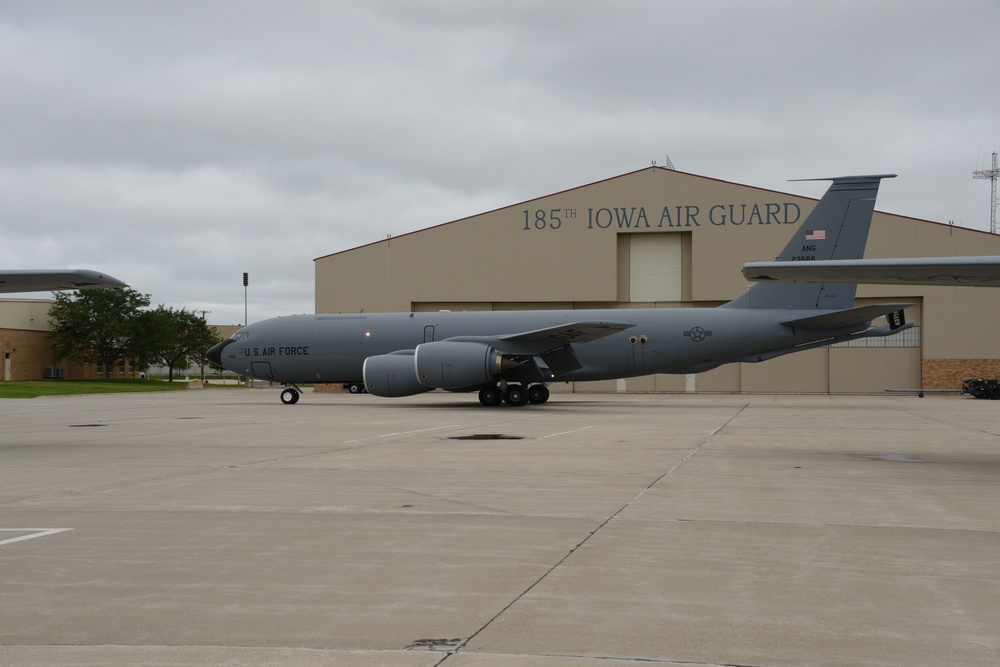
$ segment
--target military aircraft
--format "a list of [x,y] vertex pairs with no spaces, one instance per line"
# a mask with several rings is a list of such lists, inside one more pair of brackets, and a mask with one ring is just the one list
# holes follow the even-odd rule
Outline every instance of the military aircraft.
[[104,273],[83,269],[50,269],[48,270],[16,270],[0,271],[0,293],[33,292],[56,290],[75,290],[93,288],[117,288],[128,287],[125,283]]
[[[904,317],[905,302],[854,307],[856,284],[759,282],[733,301],[716,308],[630,309],[492,312],[433,312],[298,315],[271,319],[248,325],[207,351],[208,359],[239,374],[282,383],[281,401],[291,405],[299,400],[298,382],[332,383],[362,380],[369,394],[398,398],[436,389],[477,393],[483,406],[541,404],[549,398],[548,383],[614,379],[658,373],[685,374],[702,372],[732,362],[757,362],[842,341],[893,334],[913,326]],[[863,256],[880,181],[893,175],[831,177],[830,187],[778,257],[777,262],[859,259]],[[886,323],[871,327],[872,321],[883,317]]]

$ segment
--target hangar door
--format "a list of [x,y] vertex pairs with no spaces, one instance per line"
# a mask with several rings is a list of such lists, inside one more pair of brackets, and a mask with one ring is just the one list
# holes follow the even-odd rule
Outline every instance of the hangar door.
[[682,235],[667,233],[627,234],[629,246],[629,300],[633,302],[682,301]]

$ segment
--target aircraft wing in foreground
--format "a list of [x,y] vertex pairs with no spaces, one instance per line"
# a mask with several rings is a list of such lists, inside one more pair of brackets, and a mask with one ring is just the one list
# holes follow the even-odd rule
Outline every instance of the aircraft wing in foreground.
[[79,269],[57,269],[53,270],[16,270],[0,271],[0,293],[32,292],[97,288],[119,288],[128,287],[125,283],[107,274],[91,270]]
[[953,257],[834,260],[803,262],[751,262],[744,265],[742,272],[745,278],[754,281],[779,281],[825,283],[851,283],[905,285],[953,285],[992,287],[1000,287],[1000,256],[960,256]]
[[[361,379],[370,394],[387,397],[408,396],[435,389],[457,392],[478,392],[482,405],[545,403],[551,382],[605,380],[661,373],[685,374],[705,371],[732,362],[759,362],[794,352],[860,338],[892,335],[913,326],[904,317],[905,302],[854,306],[856,284],[820,284],[760,282],[732,301],[717,308],[620,309],[299,315],[271,319],[249,325],[207,351],[209,360],[239,374],[282,383],[281,401],[291,405],[299,400],[298,382],[353,383]],[[819,263],[797,262],[805,245],[815,260],[857,260],[863,256],[880,181],[891,175],[837,177],[778,257],[779,264]],[[885,317],[885,324],[871,326],[874,320]]]

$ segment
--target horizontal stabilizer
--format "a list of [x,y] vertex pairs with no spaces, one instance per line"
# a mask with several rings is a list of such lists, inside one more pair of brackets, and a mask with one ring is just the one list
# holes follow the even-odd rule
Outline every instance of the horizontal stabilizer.
[[859,307],[845,310],[826,312],[797,319],[781,321],[781,324],[789,327],[809,329],[834,329],[854,326],[904,309],[914,304],[908,303],[887,303]]
[[744,265],[742,273],[746,279],[762,282],[849,283],[904,285],[959,285],[993,287],[1000,287],[1000,256],[964,256],[959,257],[902,258],[880,259],[824,260],[801,262],[751,262]]
[[[730,360],[739,362],[756,363],[776,358],[791,353],[828,346],[834,344],[871,337],[883,337],[895,334],[913,327],[913,322],[908,322],[894,329],[888,324],[872,327],[864,331],[850,334],[834,336],[829,338],[805,344],[774,350],[767,352],[748,355],[744,357]],[[707,369],[687,371],[690,372],[700,372]]]

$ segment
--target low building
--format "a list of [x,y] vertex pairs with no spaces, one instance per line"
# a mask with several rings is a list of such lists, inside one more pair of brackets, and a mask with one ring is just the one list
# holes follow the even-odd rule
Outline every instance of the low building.
[[[0,370],[0,381],[20,381],[50,379],[65,379],[84,380],[105,378],[105,370],[101,364],[85,364],[65,359],[57,360],[50,335],[51,325],[48,313],[54,302],[50,299],[25,299],[5,298],[0,300],[0,352],[2,359]],[[120,361],[111,369],[110,378],[115,379],[140,378],[140,370],[132,363]],[[239,327],[235,325],[214,326],[221,340],[232,335]],[[187,369],[175,369],[175,373],[186,374],[197,377],[201,368]]]
[[[0,371],[0,381],[20,381],[46,379],[87,379],[103,377],[103,373],[97,375],[95,367],[66,360],[56,360],[50,335],[50,323],[48,312],[55,301],[48,299],[21,299],[5,298],[0,300],[0,351],[2,355],[2,367]],[[127,369],[123,367],[121,376],[126,377]]]

